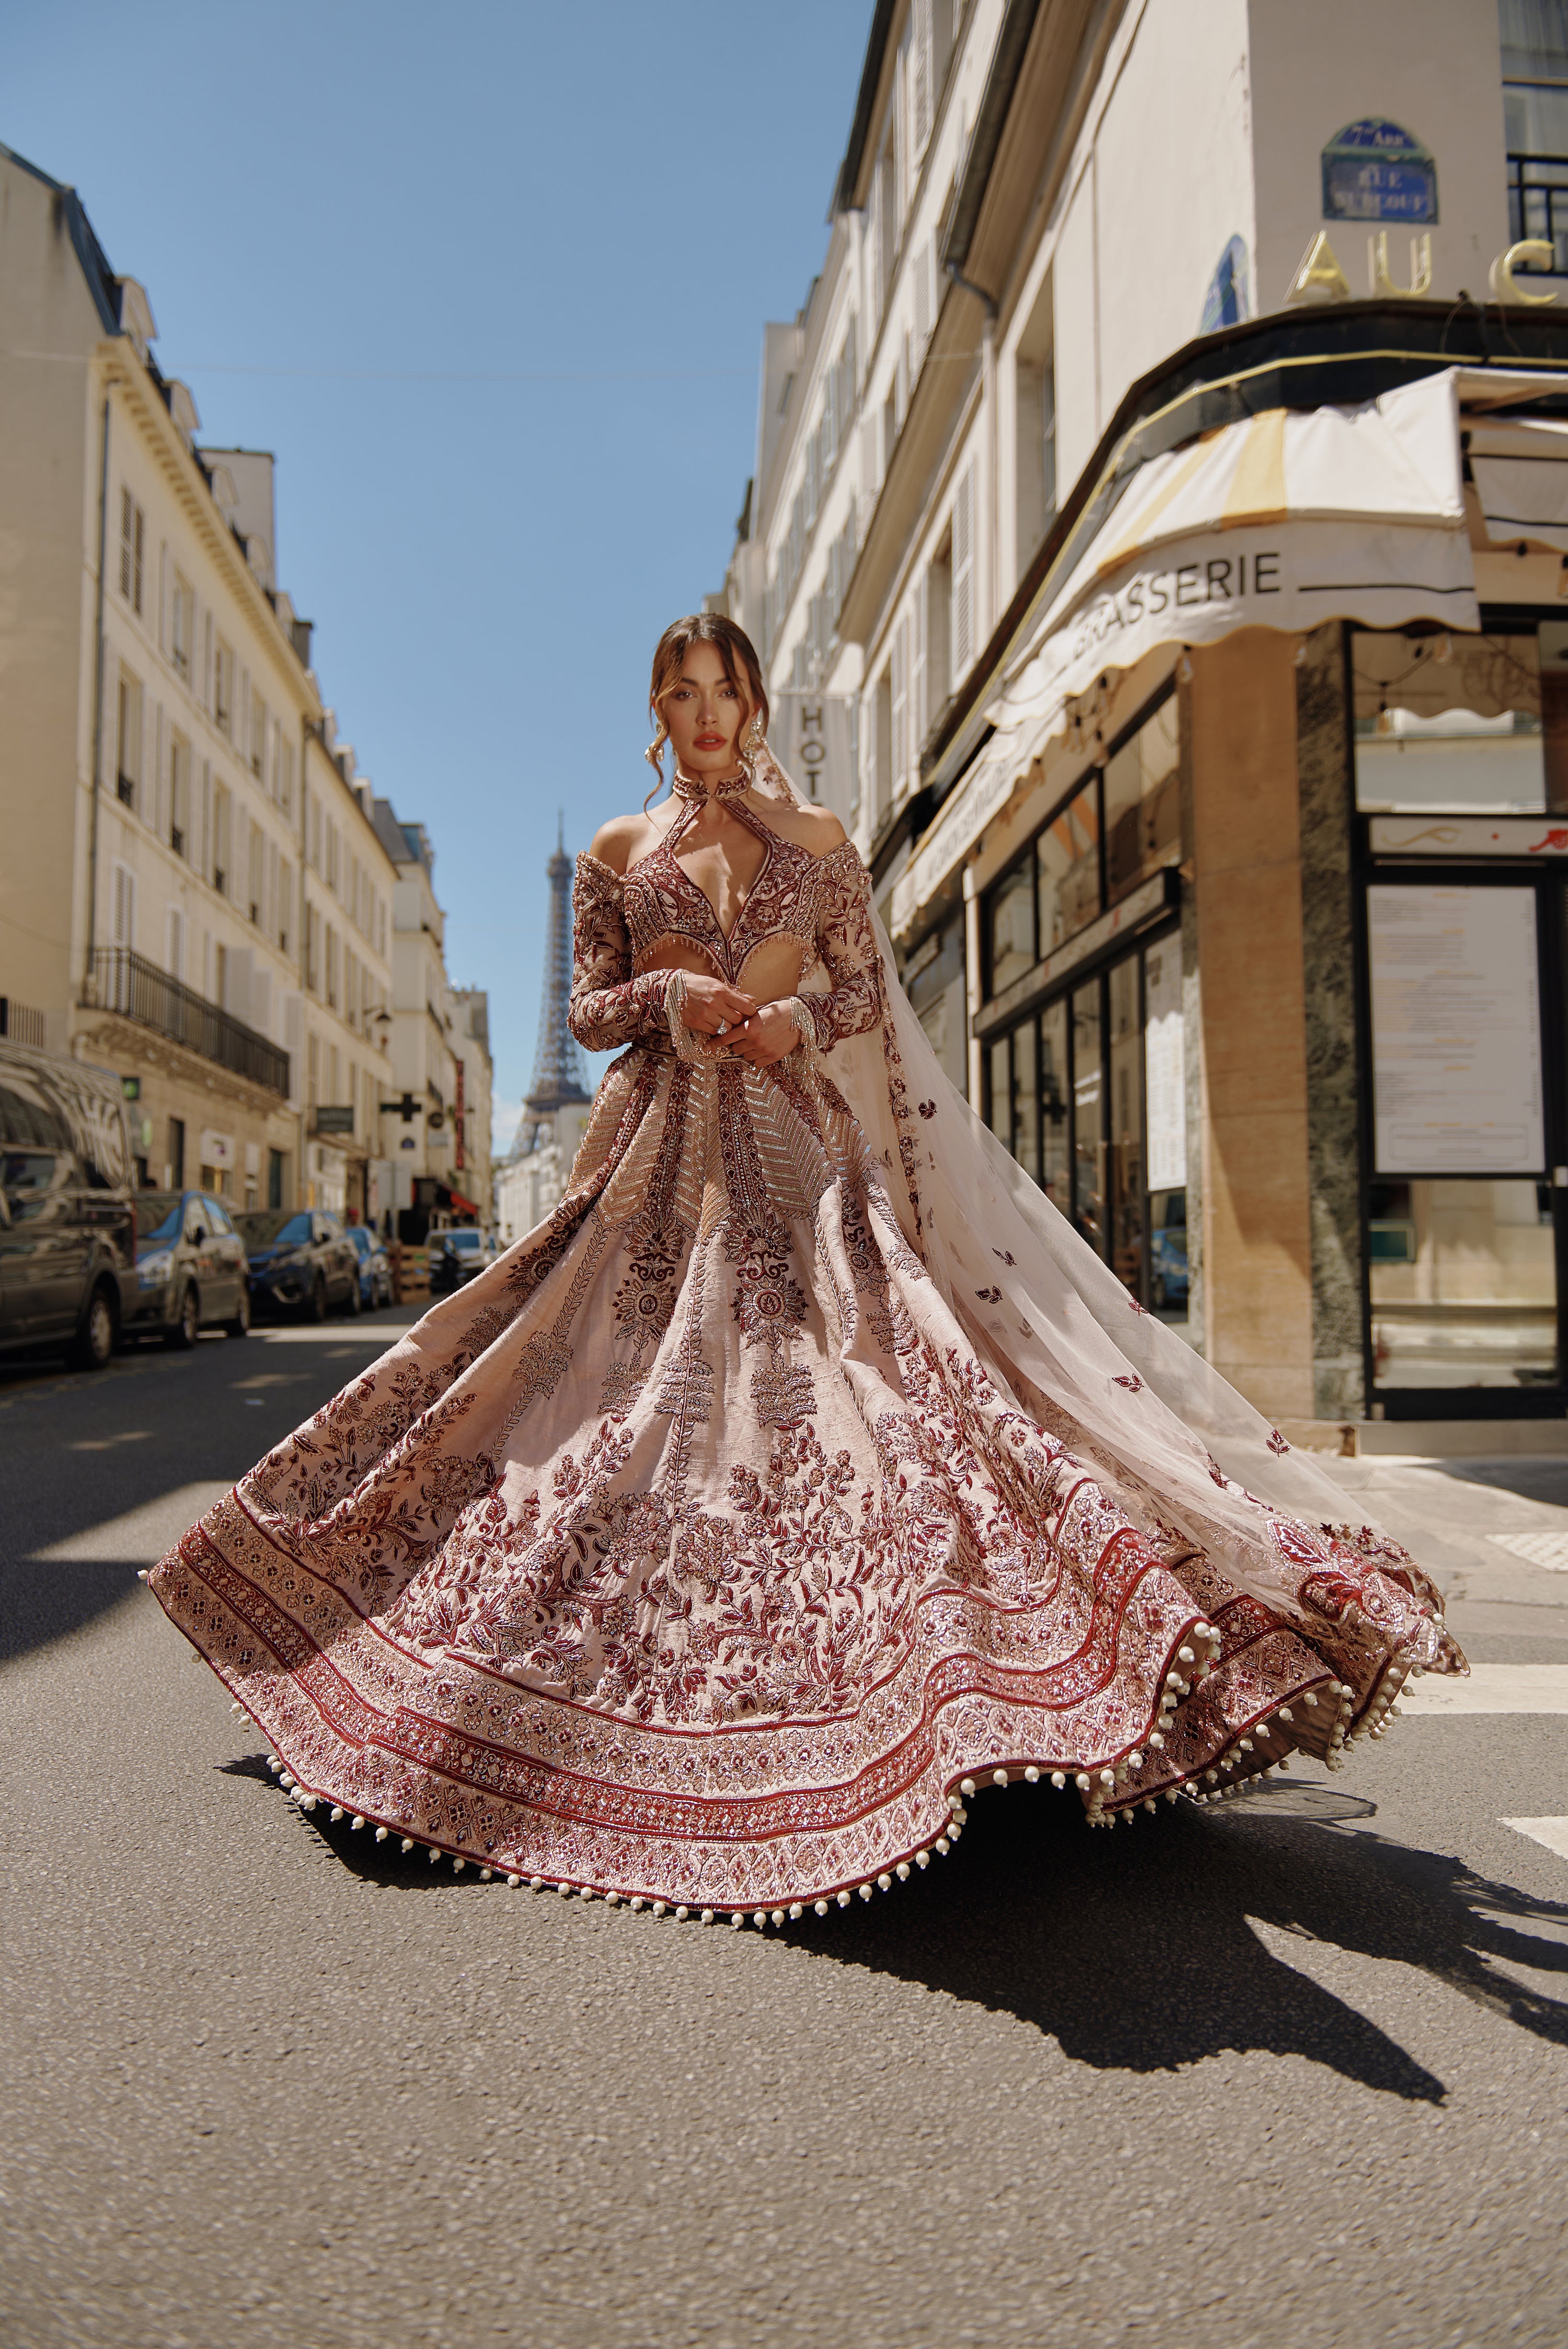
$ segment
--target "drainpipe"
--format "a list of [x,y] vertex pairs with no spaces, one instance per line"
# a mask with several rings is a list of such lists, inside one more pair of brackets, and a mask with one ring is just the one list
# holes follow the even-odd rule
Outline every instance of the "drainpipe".
[[102,411],[101,438],[100,504],[95,610],[95,684],[89,833],[89,866],[84,999],[91,999],[96,974],[96,923],[99,797],[105,675],[104,639],[104,614],[111,394],[106,389]]

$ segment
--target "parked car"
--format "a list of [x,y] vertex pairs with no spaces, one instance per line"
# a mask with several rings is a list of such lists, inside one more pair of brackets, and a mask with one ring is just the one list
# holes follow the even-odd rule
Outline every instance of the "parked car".
[[335,1216],[320,1209],[248,1211],[236,1219],[248,1251],[253,1303],[257,1311],[271,1311],[322,1322],[332,1307],[341,1305],[353,1315],[360,1309],[360,1263],[356,1251]]
[[469,1282],[498,1259],[499,1250],[490,1236],[476,1227],[467,1226],[432,1234],[428,1244],[431,1296],[449,1294]]
[[191,1190],[139,1192],[135,1197],[138,1304],[126,1324],[128,1333],[160,1334],[168,1345],[193,1347],[203,1326],[222,1326],[231,1337],[244,1338],[251,1326],[251,1295],[246,1249],[224,1204],[213,1195]]
[[362,1225],[352,1225],[346,1227],[346,1236],[354,1247],[360,1260],[360,1304],[364,1309],[374,1309],[391,1303],[393,1287],[390,1258],[385,1247],[375,1232]]
[[63,1056],[0,1040],[0,1353],[38,1347],[65,1351],[73,1367],[97,1370],[108,1362],[119,1330],[137,1300],[129,1152],[119,1076]]

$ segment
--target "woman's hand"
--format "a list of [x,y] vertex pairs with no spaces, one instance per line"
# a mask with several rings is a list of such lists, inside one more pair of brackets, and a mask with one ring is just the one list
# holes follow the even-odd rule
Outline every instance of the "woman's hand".
[[682,1016],[687,1029],[705,1035],[727,1038],[758,1010],[754,998],[716,978],[690,972],[684,974],[684,1005]]
[[793,1052],[800,1040],[794,1015],[785,1002],[774,1002],[755,1010],[736,1027],[725,1041],[735,1055],[759,1068],[771,1064]]

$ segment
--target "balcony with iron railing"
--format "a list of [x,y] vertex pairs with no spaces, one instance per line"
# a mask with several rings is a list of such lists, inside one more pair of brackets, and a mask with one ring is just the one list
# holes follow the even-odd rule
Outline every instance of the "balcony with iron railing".
[[112,1012],[186,1048],[221,1067],[286,1099],[289,1092],[289,1057],[286,1051],[129,947],[114,947],[97,949],[83,1001],[88,1007]]

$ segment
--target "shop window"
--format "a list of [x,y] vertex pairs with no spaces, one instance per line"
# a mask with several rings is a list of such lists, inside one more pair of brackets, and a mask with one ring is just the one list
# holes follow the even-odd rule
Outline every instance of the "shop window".
[[1568,813],[1568,622],[1545,622],[1515,633],[1415,635],[1357,630],[1351,635],[1357,807],[1380,812]]
[[1035,880],[1033,850],[1005,874],[987,898],[990,994],[997,994],[1030,970],[1037,959],[1035,934]]
[[1063,993],[987,1043],[985,1056],[985,1114],[992,1130],[1139,1300],[1179,1330],[1187,1325],[1188,1283],[1180,938],[1171,933]]
[[1414,1179],[1375,1182],[1369,1188],[1367,1232],[1374,1383],[1377,1389],[1550,1388],[1558,1382],[1554,1230],[1550,1187],[1531,1179]]
[[1093,782],[1068,802],[1036,842],[1039,952],[1048,954],[1096,917],[1101,909],[1099,843],[1099,825],[1097,785]]
[[1065,1213],[1069,1196],[1070,1165],[1070,1135],[1068,1040],[1068,1007],[1060,998],[1039,1016],[1040,1045],[1041,1185],[1051,1201]]
[[1109,972],[1108,991],[1109,1228],[1112,1268],[1135,1295],[1140,1292],[1146,1227],[1142,1048],[1138,958],[1133,957],[1115,965]]
[[1112,903],[1162,866],[1179,862],[1181,854],[1179,759],[1178,704],[1172,693],[1107,761],[1104,775],[1107,894]]
[[1073,991],[1070,1009],[1073,1064],[1073,1220],[1078,1232],[1100,1255],[1105,1253],[1103,1101],[1100,987],[1095,979]]
[[985,894],[982,923],[987,998],[995,998],[1085,928],[1107,907],[1162,868],[1179,864],[1182,854],[1178,702],[1170,693],[1146,712],[1112,751],[1104,767],[1082,781]]
[[950,1082],[967,1095],[966,1013],[964,923],[961,915],[921,944],[910,959],[903,980],[911,1002]]

